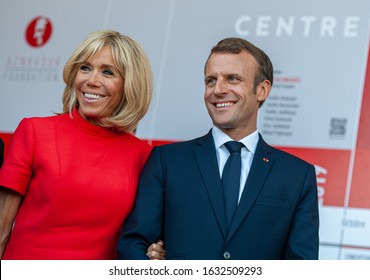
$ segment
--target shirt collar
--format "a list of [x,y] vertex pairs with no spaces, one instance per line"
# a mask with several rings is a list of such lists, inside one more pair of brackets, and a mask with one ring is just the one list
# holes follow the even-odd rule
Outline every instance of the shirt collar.
[[[220,148],[225,143],[229,141],[234,141],[230,137],[221,130],[215,126],[213,126],[212,129],[212,133],[216,149],[216,150]],[[257,145],[259,138],[259,134],[257,130],[245,137],[238,141],[242,143],[243,143],[248,150],[249,150],[254,156]]]

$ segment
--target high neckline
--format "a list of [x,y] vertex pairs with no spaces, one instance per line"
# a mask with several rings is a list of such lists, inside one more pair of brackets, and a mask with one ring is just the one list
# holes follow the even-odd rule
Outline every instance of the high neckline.
[[110,128],[106,128],[98,125],[92,124],[82,117],[77,108],[74,108],[72,111],[71,117],[69,113],[68,116],[72,121],[75,126],[84,131],[87,133],[99,136],[108,137],[114,136],[115,135],[119,135],[123,134],[123,132],[119,132]]

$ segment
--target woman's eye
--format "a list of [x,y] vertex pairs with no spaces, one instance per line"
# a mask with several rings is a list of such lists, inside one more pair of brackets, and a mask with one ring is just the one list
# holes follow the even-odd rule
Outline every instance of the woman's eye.
[[85,71],[87,71],[91,69],[86,65],[81,65],[80,68],[80,70]]
[[113,71],[109,70],[105,70],[102,72],[106,75],[114,75]]

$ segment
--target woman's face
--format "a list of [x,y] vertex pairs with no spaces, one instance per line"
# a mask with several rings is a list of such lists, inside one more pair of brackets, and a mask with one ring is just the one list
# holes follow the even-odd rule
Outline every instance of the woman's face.
[[79,112],[83,118],[93,123],[98,119],[110,116],[114,113],[122,97],[124,89],[124,80],[120,75],[118,69],[115,67],[110,46],[105,46],[88,60],[80,66],[75,79],[75,86],[77,97],[79,104]]

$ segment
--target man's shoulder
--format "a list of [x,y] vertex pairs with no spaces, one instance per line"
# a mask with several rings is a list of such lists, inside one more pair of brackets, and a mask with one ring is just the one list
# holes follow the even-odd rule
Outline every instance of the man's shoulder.
[[312,164],[303,159],[298,156],[293,154],[293,153],[286,151],[282,148],[273,146],[269,144],[268,144],[262,139],[261,143],[260,143],[263,148],[261,148],[265,151],[268,151],[273,157],[274,158],[280,161],[284,161],[284,162],[299,166],[312,165]]
[[202,139],[202,137],[198,137],[190,140],[184,140],[174,141],[174,142],[161,145],[157,146],[159,147],[166,150],[169,149],[169,150],[176,149],[181,149],[188,148],[193,146]]
[[155,147],[155,149],[159,149],[164,152],[169,152],[173,153],[174,152],[178,153],[187,152],[193,148],[194,147],[199,145],[200,144],[207,143],[207,138],[211,136],[208,134],[188,140],[184,140],[174,141],[174,142],[161,145]]
[[310,163],[298,156],[293,154],[290,152],[285,151],[281,148],[271,147],[272,150],[274,154],[274,157],[279,160],[284,162],[289,163],[298,167],[299,166],[304,166],[313,165]]

